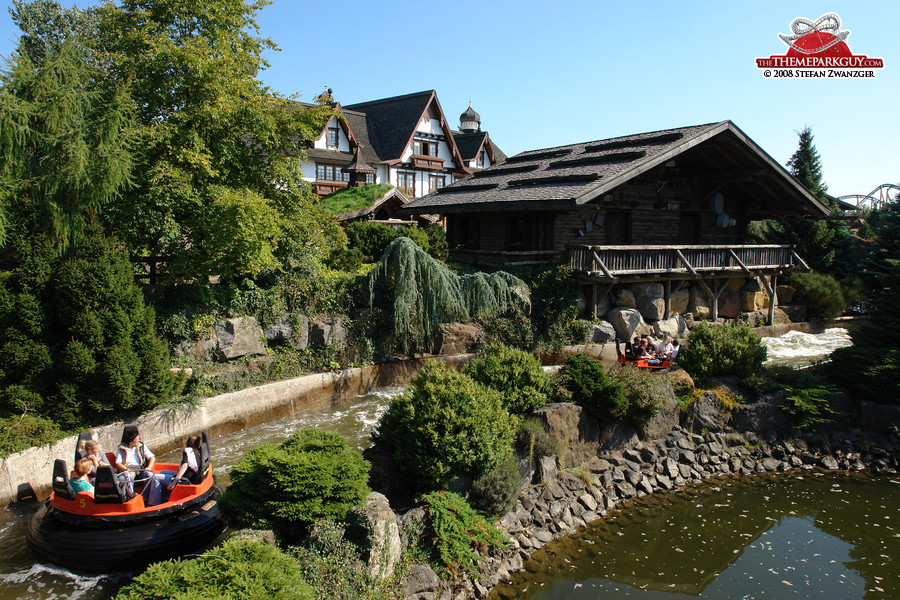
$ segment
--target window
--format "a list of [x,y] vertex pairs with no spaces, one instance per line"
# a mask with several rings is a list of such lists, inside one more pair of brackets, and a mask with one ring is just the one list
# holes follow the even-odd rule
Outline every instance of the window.
[[433,192],[439,189],[444,187],[445,183],[445,176],[441,175],[429,175],[429,192]]
[[415,194],[415,173],[411,173],[399,172],[397,175],[397,187],[410,196]]
[[332,148],[337,149],[339,136],[337,128],[328,128],[327,133],[326,143],[328,148]]
[[366,183],[369,184],[374,184],[375,182],[375,174],[373,173],[367,173],[366,176]]
[[349,181],[349,173],[342,173],[340,167],[333,165],[317,164],[316,175],[317,180],[324,181]]
[[414,140],[413,154],[437,157],[438,155],[438,142],[431,142],[416,140]]

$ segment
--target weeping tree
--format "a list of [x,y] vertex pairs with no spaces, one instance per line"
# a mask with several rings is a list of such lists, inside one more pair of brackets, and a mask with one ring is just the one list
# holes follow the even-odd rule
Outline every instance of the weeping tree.
[[399,237],[389,244],[369,278],[370,308],[381,315],[388,334],[393,337],[398,350],[405,354],[425,351],[434,353],[441,323],[493,318],[517,308],[527,308],[529,304],[528,287],[523,281],[505,272],[472,274],[460,277],[430,256],[409,238]]

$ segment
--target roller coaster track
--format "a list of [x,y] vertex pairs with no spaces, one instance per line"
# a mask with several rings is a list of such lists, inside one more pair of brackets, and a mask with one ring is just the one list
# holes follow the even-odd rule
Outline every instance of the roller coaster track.
[[[866,195],[847,195],[839,197],[838,200],[850,203],[854,203],[859,208],[865,208],[878,209],[889,203],[896,202],[900,196],[900,186],[893,184],[882,184]],[[895,192],[893,198],[889,194]]]

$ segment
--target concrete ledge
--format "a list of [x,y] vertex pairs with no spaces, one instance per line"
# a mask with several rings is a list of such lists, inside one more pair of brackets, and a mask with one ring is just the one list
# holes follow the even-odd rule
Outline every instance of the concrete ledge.
[[[158,455],[178,448],[186,435],[206,430],[213,439],[235,431],[252,427],[268,421],[345,402],[381,387],[408,384],[428,360],[435,359],[454,365],[465,363],[472,355],[454,355],[397,361],[327,373],[319,373],[276,382],[200,400],[189,412],[163,408],[144,414],[134,421],[139,425],[142,439]],[[49,494],[53,462],[58,458],[64,459],[71,467],[77,436],[72,436],[49,445],[32,448],[0,460],[0,507],[15,501],[21,484],[30,484],[41,497]],[[119,444],[124,423],[118,422],[93,429],[94,435],[100,441],[104,451],[113,451]]]

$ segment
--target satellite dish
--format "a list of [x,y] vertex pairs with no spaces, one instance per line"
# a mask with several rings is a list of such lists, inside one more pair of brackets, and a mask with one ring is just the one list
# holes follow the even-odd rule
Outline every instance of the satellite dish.
[[719,214],[717,218],[716,223],[717,227],[725,229],[728,225],[730,218],[728,214],[723,212],[723,213]]
[[718,215],[723,213],[724,207],[724,196],[721,192],[717,192],[710,200],[710,206],[714,213]]

